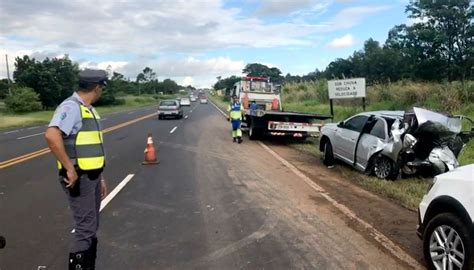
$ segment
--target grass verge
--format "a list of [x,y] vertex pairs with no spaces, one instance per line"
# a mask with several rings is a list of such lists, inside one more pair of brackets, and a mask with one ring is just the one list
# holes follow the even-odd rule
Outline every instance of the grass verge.
[[[16,114],[7,112],[3,103],[0,103],[0,130],[2,129],[22,127],[38,124],[44,124],[49,122],[54,112],[53,110],[35,112],[20,114]],[[96,107],[97,111],[102,115],[114,112],[126,111],[146,106],[157,104],[162,99],[171,99],[176,97],[174,96],[126,96],[117,98],[124,101],[124,105],[108,106],[102,106]]]
[[[412,210],[416,210],[420,201],[425,194],[432,179],[420,177],[416,177],[400,179],[393,181],[382,180],[372,176],[368,176],[351,168],[347,164],[338,163],[333,169],[343,176],[343,178],[358,185],[371,192],[387,198],[395,202],[404,207]],[[297,150],[319,158],[321,155],[319,151],[319,139],[312,139],[307,141],[304,143],[290,143],[289,146]]]

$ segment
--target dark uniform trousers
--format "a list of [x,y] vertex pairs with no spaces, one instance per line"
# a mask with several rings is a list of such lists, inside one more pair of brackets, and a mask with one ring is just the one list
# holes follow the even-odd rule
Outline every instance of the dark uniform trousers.
[[72,238],[70,252],[73,253],[86,251],[97,243],[96,233],[99,226],[99,214],[101,199],[101,190],[100,179],[97,174],[92,177],[86,174],[81,174],[73,189],[65,188],[66,184],[61,175],[60,179],[63,189],[67,195],[72,213],[74,229],[72,234]]

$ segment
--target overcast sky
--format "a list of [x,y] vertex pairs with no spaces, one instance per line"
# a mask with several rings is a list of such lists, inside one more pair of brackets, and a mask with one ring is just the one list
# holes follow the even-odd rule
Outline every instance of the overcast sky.
[[303,75],[316,69],[322,70],[334,59],[349,56],[353,51],[361,49],[364,41],[371,37],[383,43],[386,39],[388,31],[395,25],[409,22],[404,11],[408,0],[205,0],[32,0],[0,0],[0,77],[6,77],[5,53],[9,55],[11,70],[16,56],[27,54],[41,60],[47,57],[58,57],[67,54],[82,67],[105,68],[110,65],[114,71],[119,72],[132,79],[147,66],[153,69],[158,75],[160,80],[171,78],[184,85],[191,84],[197,87],[207,87],[215,83],[217,76],[240,75],[245,64],[256,62],[278,67],[284,73]]

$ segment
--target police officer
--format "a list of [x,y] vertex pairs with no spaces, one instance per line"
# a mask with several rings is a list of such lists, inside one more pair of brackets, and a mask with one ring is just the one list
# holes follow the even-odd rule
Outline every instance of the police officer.
[[228,107],[229,116],[228,117],[228,121],[230,121],[232,125],[232,132],[233,142],[238,142],[239,144],[242,143],[242,135],[241,126],[243,107],[238,98],[235,94],[232,97],[232,102]]
[[72,235],[72,243],[70,247],[69,262],[69,269],[95,269],[95,261],[98,243],[96,234],[99,224],[99,216],[100,202],[107,194],[107,187],[102,172],[105,165],[105,154],[99,116],[91,104],[99,99],[107,82],[107,73],[102,70],[84,70],[79,73],[79,87],[78,91],[61,103],[56,110],[54,115],[45,134],[45,138],[49,147],[56,158],[59,172],[59,181],[68,197],[70,208],[72,212],[74,229]]

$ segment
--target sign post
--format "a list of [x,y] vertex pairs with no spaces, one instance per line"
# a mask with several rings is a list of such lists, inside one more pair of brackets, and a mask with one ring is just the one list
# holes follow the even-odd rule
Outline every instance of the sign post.
[[353,79],[336,80],[332,80],[328,81],[328,90],[330,102],[330,108],[331,114],[334,119],[333,106],[333,99],[362,98],[364,112],[365,110],[366,84],[365,78],[351,78]]

